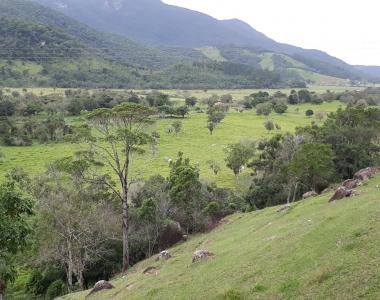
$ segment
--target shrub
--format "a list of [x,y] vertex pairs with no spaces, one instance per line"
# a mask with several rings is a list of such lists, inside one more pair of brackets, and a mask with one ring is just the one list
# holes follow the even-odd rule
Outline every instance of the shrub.
[[314,115],[314,111],[310,109],[305,112],[306,116],[310,117]]
[[274,130],[275,126],[275,125],[272,120],[266,120],[264,124],[265,127],[268,131],[269,132],[273,130]]
[[218,215],[220,211],[220,207],[218,203],[214,201],[213,201],[209,203],[204,210],[204,213],[208,215],[213,218],[216,218]]
[[272,111],[272,104],[268,102],[266,103],[262,103],[257,105],[256,108],[256,113],[257,115],[261,115],[268,116]]
[[196,105],[198,101],[196,97],[189,97],[187,98],[186,98],[185,102],[187,106],[191,106],[192,107]]
[[178,134],[182,131],[182,122],[178,121],[174,121],[176,122],[173,122],[171,126],[174,130],[175,133]]
[[54,299],[67,293],[67,288],[64,282],[60,279],[59,279],[50,284],[50,285],[47,290],[46,294],[46,298],[49,299]]
[[228,300],[239,300],[244,299],[243,295],[239,292],[233,289],[231,289],[227,291],[224,295],[223,299]]
[[221,96],[220,101],[224,103],[231,103],[233,102],[233,98],[232,95],[228,94]]
[[274,108],[273,108],[276,113],[281,114],[285,113],[287,111],[288,107],[286,104],[282,103],[279,103],[275,105]]

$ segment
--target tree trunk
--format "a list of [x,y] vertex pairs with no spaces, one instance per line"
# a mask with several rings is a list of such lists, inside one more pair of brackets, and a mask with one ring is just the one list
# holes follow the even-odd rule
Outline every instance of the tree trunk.
[[290,201],[292,188],[290,186],[289,189],[287,199],[287,204],[285,205],[290,206]]
[[73,274],[73,261],[72,248],[71,241],[69,240],[67,240],[68,252],[68,259],[67,266],[68,264],[67,271],[67,280],[70,292],[71,291],[73,290],[73,278],[72,280]]
[[6,285],[5,287],[5,283],[0,277],[0,300],[3,300],[5,295],[5,291]]
[[84,290],[84,281],[83,272],[82,270],[78,270],[78,283],[80,287],[80,290]]
[[295,187],[293,197],[292,203],[294,203],[296,199],[297,193],[299,183],[298,181],[295,185]]
[[129,231],[128,213],[128,209],[127,194],[124,195],[123,204],[123,213],[122,217],[123,221],[122,227],[123,235],[123,266],[122,270],[123,272],[127,272],[129,267],[129,236],[128,229]]
[[129,187],[128,185],[129,181],[128,177],[129,173],[130,151],[128,145],[125,150],[125,171],[123,180],[122,184],[123,188],[123,198],[122,196],[123,202],[122,204],[123,208],[123,213],[122,217],[123,221],[122,227],[123,237],[123,265],[122,272],[127,272],[129,267],[129,212],[128,197]]

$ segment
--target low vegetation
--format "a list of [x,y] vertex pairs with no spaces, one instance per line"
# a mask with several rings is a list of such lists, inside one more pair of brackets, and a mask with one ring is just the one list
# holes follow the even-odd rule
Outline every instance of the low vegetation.
[[[229,94],[215,95],[199,100],[186,93],[180,98],[171,98],[168,94],[157,92],[66,90],[64,94],[36,95],[25,90],[21,92],[8,90],[2,93],[0,109],[3,125],[1,135],[4,152],[3,161],[9,161],[10,150],[27,151],[47,146],[57,150],[67,146],[70,152],[55,153],[51,160],[40,156],[44,163],[38,166],[40,170],[32,172],[20,164],[7,170],[2,190],[6,191],[5,185],[13,186],[32,200],[35,217],[30,218],[30,238],[12,253],[12,257],[22,250],[29,254],[22,264],[12,265],[10,260],[1,259],[8,270],[23,265],[27,270],[34,266],[24,288],[25,294],[40,297],[52,297],[87,288],[100,279],[109,279],[119,271],[128,272],[130,267],[179,242],[186,240],[188,236],[211,231],[226,216],[236,213],[246,213],[282,204],[289,209],[297,204],[305,193],[319,194],[333,184],[352,177],[359,169],[379,164],[380,150],[377,144],[380,126],[379,107],[362,105],[362,100],[346,106],[325,98],[330,92],[320,94],[301,89],[287,93],[259,91],[238,100]],[[223,143],[219,150],[205,154],[198,149],[202,140],[208,148],[215,142]],[[147,167],[141,177],[136,171],[149,156]],[[166,154],[161,152],[166,146],[173,154],[160,162],[158,158]],[[4,287],[14,278],[3,275],[2,283]],[[228,134],[227,123],[239,135]],[[258,128],[260,133],[251,134],[247,127]],[[233,123],[243,121],[244,131]],[[10,194],[3,192],[3,201],[7,201]],[[324,117],[313,117],[315,109]],[[172,146],[179,141],[177,149]],[[161,167],[154,170],[154,164]],[[197,161],[194,156],[203,158]],[[22,202],[21,196],[15,199]]]

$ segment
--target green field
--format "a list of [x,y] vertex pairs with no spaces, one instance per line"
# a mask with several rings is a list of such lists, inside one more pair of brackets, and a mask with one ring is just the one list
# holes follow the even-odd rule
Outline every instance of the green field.
[[[248,187],[247,182],[249,178],[248,172],[236,178],[231,171],[225,167],[225,147],[229,144],[249,139],[255,141],[279,133],[294,132],[295,127],[307,125],[316,119],[305,117],[305,111],[312,108],[315,112],[321,111],[326,113],[336,111],[342,104],[338,102],[333,102],[320,105],[305,104],[294,106],[289,106],[289,110],[284,116],[273,113],[270,117],[273,121],[281,126],[281,131],[267,132],[263,125],[266,117],[256,115],[255,111],[246,111],[242,114],[231,109],[224,121],[218,126],[213,135],[210,135],[206,127],[207,117],[206,113],[198,113],[192,112],[183,122],[183,132],[177,135],[166,133],[166,129],[175,120],[171,119],[159,119],[154,128],[160,132],[161,137],[158,147],[158,152],[155,157],[151,155],[151,151],[147,148],[147,153],[143,156],[133,156],[132,177],[136,180],[144,178],[157,173],[164,175],[168,174],[169,170],[168,159],[175,159],[178,152],[182,151],[194,164],[198,164],[201,170],[201,176],[217,182],[219,186],[230,187],[238,187],[242,190]],[[0,176],[4,176],[6,172],[15,167],[23,167],[26,171],[36,174],[43,171],[48,162],[71,155],[78,150],[87,146],[67,143],[51,144],[41,144],[35,143],[32,147],[0,147],[0,151],[5,155],[0,161]],[[218,176],[213,175],[206,162],[210,160],[215,160],[222,166],[222,170]],[[80,123],[80,119],[69,119]]]
[[[174,258],[166,262],[156,262],[154,258],[144,261],[133,267],[125,277],[118,277],[112,281],[116,289],[100,293],[89,298],[94,300],[113,299],[225,299],[233,300],[252,299],[342,299],[380,299],[380,261],[378,253],[380,246],[380,219],[379,190],[380,175],[358,189],[359,196],[343,200],[333,204],[328,203],[331,193],[296,203],[290,210],[281,212],[275,207],[248,214],[236,214],[225,219],[218,228],[210,233],[191,237],[189,241],[179,245],[170,250]],[[212,251],[216,256],[200,263],[191,264],[192,253],[198,249]],[[66,300],[75,300],[84,299],[88,291],[61,297]],[[157,274],[142,274],[147,267],[157,267]]]
[[[226,94],[230,94],[237,100],[242,100],[246,96],[252,93],[260,91],[266,91],[272,94],[279,90],[283,92],[288,94],[293,89],[289,88],[285,88],[281,89],[219,89],[197,90],[160,90],[161,92],[166,93],[172,95],[176,95],[182,98],[188,95],[191,95],[200,98],[200,99],[212,96],[214,94],[221,95]],[[360,90],[366,87],[348,86],[333,86],[327,85],[323,86],[317,85],[309,87],[309,90],[314,92],[321,93],[325,92],[326,90],[330,90],[336,92],[343,92],[347,90]],[[27,89],[28,91],[34,93],[38,95],[46,95],[54,93],[63,94],[66,89],[62,88],[36,88],[32,87]],[[24,88],[3,88],[3,90],[15,91],[22,92]],[[151,91],[149,90],[134,90],[135,92],[140,93],[146,93]]]

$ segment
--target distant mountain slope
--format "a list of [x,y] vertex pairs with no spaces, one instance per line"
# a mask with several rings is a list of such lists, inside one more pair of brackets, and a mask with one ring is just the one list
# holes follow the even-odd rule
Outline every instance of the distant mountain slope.
[[248,65],[229,62],[214,62],[206,57],[201,51],[185,48],[155,48],[147,47],[118,36],[98,32],[53,10],[32,2],[21,0],[1,0],[0,8],[0,86],[48,86],[71,87],[116,88],[223,88],[239,88],[278,87],[286,84],[283,78],[271,71]]
[[[106,87],[157,88],[258,88],[287,86],[294,81],[305,81],[312,84],[332,85],[337,84],[346,85],[347,81],[338,78],[361,78],[359,69],[355,75],[343,67],[320,61],[301,54],[285,54],[260,47],[248,46],[225,45],[191,48],[159,45],[147,46],[115,34],[100,32],[53,9],[28,0],[0,0],[0,16],[11,20],[25,22],[24,27],[18,25],[16,33],[11,25],[2,28],[2,35],[8,39],[0,47],[0,65],[2,69],[0,76],[2,86],[36,85],[41,86],[52,85],[73,87],[77,86]],[[147,12],[141,8],[149,7],[151,21],[146,23],[154,24],[160,7],[169,8],[167,19],[173,18],[172,12],[184,11],[191,16],[201,17],[207,23],[211,18],[214,27],[221,22],[206,15],[166,5],[157,0],[143,0],[139,2],[130,0],[109,1],[103,0],[94,0],[96,5],[88,5],[87,0],[58,0],[50,3],[57,9],[63,11],[75,6],[75,12],[84,16],[89,14],[101,24],[105,20],[108,25],[118,18],[117,14],[122,12],[126,5],[130,8],[127,12],[140,20]],[[41,28],[49,35],[62,39],[55,48],[41,46],[45,43],[42,35],[38,40],[39,44],[28,48],[29,39],[39,35]],[[223,27],[238,26],[240,34],[252,31],[250,26],[237,20],[223,21]],[[269,48],[280,45],[257,32],[256,40]],[[104,19],[100,12],[109,12],[109,19]],[[37,60],[29,59],[37,54]],[[9,37],[13,37],[13,42],[9,42]],[[120,19],[130,20],[128,16]],[[316,52],[320,57],[325,54]],[[45,56],[49,61],[42,61]],[[156,32],[153,36],[161,36]],[[44,53],[47,49],[52,53]],[[162,31],[158,26],[155,30]]]
[[122,64],[117,64],[100,56],[78,40],[61,31],[48,26],[18,19],[0,16],[0,86],[47,86],[76,87],[80,86],[91,87],[127,87],[141,84],[142,71]]
[[[126,275],[117,277],[111,282],[116,288],[94,294],[89,298],[94,300],[187,299],[237,299],[335,299],[339,300],[354,299],[380,299],[380,278],[379,274],[380,258],[379,250],[380,246],[380,208],[379,204],[380,190],[380,177],[378,176],[357,189],[358,196],[347,198],[335,203],[328,203],[331,193],[312,198],[295,203],[290,209],[283,210],[283,206],[245,214],[237,214],[226,218],[220,225],[210,233],[190,237],[188,241],[169,250],[173,258],[166,261],[158,261],[153,257],[134,266]],[[192,264],[192,255],[197,250],[208,250],[216,255],[201,262]],[[83,300],[89,291],[66,295],[58,299],[67,300]],[[144,272],[150,266],[154,273]]]
[[355,66],[355,68],[362,72],[366,73],[373,77],[375,81],[380,82],[380,66],[369,66],[357,65],[359,66]]
[[97,31],[92,28],[70,18],[61,13],[26,0],[0,0],[0,16],[11,17],[42,24],[58,29],[75,38],[95,54],[99,55],[112,60],[129,64],[135,66],[156,69],[170,65],[178,61],[189,60],[203,57],[196,51],[189,51],[185,52],[181,49],[175,49],[169,52],[166,48],[161,50],[142,45],[122,37],[103,33]]
[[239,46],[247,46],[255,48],[289,55],[312,67],[321,74],[342,78],[359,79],[366,77],[365,74],[341,60],[318,50],[308,50],[274,41],[242,21],[236,19],[220,21],[205,14],[187,9],[166,4],[159,0],[33,0],[57,10],[99,30],[123,35],[138,41],[161,45],[166,45],[186,47],[193,47],[216,46],[232,44]]

